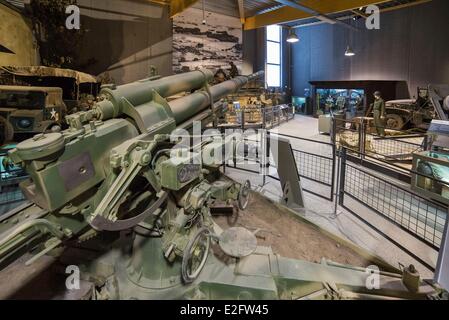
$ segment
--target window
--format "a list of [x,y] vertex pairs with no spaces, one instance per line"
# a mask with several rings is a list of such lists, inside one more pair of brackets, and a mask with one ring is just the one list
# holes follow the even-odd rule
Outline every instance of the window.
[[282,63],[281,52],[282,49],[281,44],[281,27],[277,25],[273,25],[266,28],[266,47],[267,51],[266,58],[266,82],[269,87],[281,87],[281,61]]

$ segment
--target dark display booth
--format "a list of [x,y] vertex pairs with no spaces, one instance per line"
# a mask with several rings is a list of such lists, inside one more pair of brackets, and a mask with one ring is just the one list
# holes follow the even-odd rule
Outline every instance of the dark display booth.
[[362,81],[310,81],[311,87],[311,109],[308,115],[317,115],[329,113],[330,109],[331,111],[344,110],[354,116],[365,116],[370,106],[374,101],[373,92],[380,91],[384,100],[386,101],[400,99],[409,99],[410,95],[406,81],[382,81],[364,80]]

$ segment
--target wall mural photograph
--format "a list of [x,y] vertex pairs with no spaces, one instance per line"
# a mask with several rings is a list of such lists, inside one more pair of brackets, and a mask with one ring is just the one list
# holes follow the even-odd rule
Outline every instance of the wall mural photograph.
[[186,72],[200,68],[215,69],[231,69],[230,62],[233,62],[240,70],[243,63],[242,42],[242,26],[240,20],[237,18],[215,13],[207,12],[194,8],[189,9],[173,18],[173,69],[174,73]]

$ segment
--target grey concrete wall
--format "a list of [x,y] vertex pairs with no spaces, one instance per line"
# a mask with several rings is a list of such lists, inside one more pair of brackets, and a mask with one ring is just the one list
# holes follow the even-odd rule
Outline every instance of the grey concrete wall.
[[88,31],[83,41],[83,48],[80,55],[82,59],[79,63],[79,69],[95,75],[99,75],[107,72],[114,80],[118,84],[126,83],[148,77],[150,65],[155,65],[163,76],[172,74],[172,24],[167,7],[129,0],[78,0],[81,10],[81,27]]
[[[430,83],[449,83],[449,43],[447,39],[447,33],[449,29],[449,0],[435,0],[431,2],[408,8],[381,14],[381,30],[367,30],[364,26],[364,20],[359,20],[357,24],[362,31],[354,32],[340,26],[325,24],[295,29],[302,40],[293,46],[293,65],[292,70],[293,94],[302,96],[305,88],[309,88],[308,82],[312,80],[404,80],[408,82],[410,94],[415,96],[417,86],[425,86]],[[349,42],[357,55],[351,58],[345,57],[344,52]]]
[[243,57],[242,74],[250,74],[254,72],[256,68],[255,65],[255,58],[258,50],[256,50],[256,30],[252,30],[248,31],[243,31]]
[[243,73],[248,74],[259,71],[265,69],[265,34],[264,29],[254,29],[256,30],[243,31]]

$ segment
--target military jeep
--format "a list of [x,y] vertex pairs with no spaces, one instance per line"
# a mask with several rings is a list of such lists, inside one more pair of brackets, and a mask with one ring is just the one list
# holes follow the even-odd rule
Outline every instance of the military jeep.
[[394,130],[402,130],[417,129],[426,130],[430,124],[431,121],[437,117],[434,106],[429,98],[429,90],[426,88],[418,88],[418,99],[413,99],[395,100],[386,102],[386,128]]
[[0,144],[4,144],[5,142],[27,138],[36,134],[60,129],[66,113],[67,108],[63,100],[63,92],[61,88],[51,87],[6,86],[0,86]]

